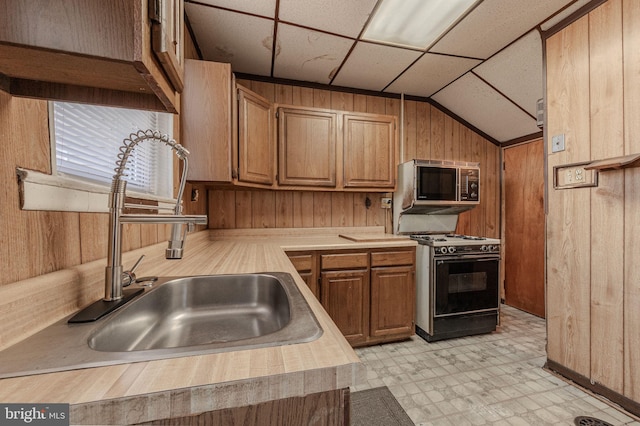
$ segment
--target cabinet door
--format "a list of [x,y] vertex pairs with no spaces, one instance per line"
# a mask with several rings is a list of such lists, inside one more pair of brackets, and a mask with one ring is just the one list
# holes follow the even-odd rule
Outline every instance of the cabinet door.
[[152,30],[151,34],[153,50],[170,80],[177,92],[183,92],[184,54],[183,50],[184,42],[184,4],[183,0],[160,0],[160,1],[149,1],[149,13],[152,23]]
[[357,113],[344,114],[344,187],[387,188],[391,190],[395,188],[396,162],[396,117],[381,115]]
[[337,113],[333,111],[317,109],[292,107],[279,107],[278,112],[278,138],[279,144],[278,181],[280,185],[290,185],[336,187],[336,151],[337,129]]
[[196,60],[185,60],[185,85],[182,98],[181,124],[182,128],[182,143],[193,154],[189,156],[188,179],[194,181],[219,182],[232,182],[232,165],[231,161],[233,128],[232,117],[232,76],[230,64]]
[[272,121],[272,110],[269,101],[243,87],[238,85],[238,158],[239,164],[238,181],[270,185],[274,183],[274,162],[275,164]]
[[357,270],[353,271],[321,271],[321,303],[347,340],[352,345],[366,342],[369,326],[368,322],[369,310],[368,306],[369,294],[368,270]]
[[370,333],[372,337],[402,334],[409,336],[413,334],[415,297],[415,279],[413,266],[400,266],[396,267],[371,268],[371,320]]

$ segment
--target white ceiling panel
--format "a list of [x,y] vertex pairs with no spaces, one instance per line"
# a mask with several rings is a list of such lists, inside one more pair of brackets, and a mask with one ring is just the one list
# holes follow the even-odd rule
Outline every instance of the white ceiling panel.
[[279,15],[280,20],[345,36],[356,38],[367,20],[376,3],[376,0],[325,0],[321,1],[313,0],[280,0]]
[[542,30],[545,31],[552,27],[567,17],[571,14],[579,9],[584,6],[592,0],[577,0],[577,1],[558,14],[541,25]]
[[[419,52],[393,45],[369,42],[361,39],[365,26],[380,0],[185,0],[185,10],[203,59],[231,63],[234,72],[274,78],[280,78],[359,89],[433,98],[440,101],[454,113],[468,120],[495,139],[508,140],[538,132],[534,124],[535,102],[543,96],[542,47],[537,29],[546,30],[590,4],[594,0],[474,0],[474,7],[421,57]],[[434,0],[414,0],[415,14],[419,13]],[[494,117],[506,117],[497,125],[491,124]],[[437,0],[443,4],[451,0]]]
[[432,54],[427,53],[414,64],[385,90],[386,92],[397,93],[403,93],[418,96],[428,97],[481,62],[479,60]]
[[540,131],[535,120],[472,73],[468,73],[433,96],[434,100],[446,108],[452,111],[471,124],[501,142],[536,133]]
[[276,47],[276,55],[273,72],[275,77],[299,80],[302,75],[306,81],[328,84],[336,70],[340,65],[353,44],[353,40],[280,23],[278,27],[278,43]]
[[260,1],[252,0],[198,0],[198,3],[227,8],[233,10],[245,12],[271,18],[275,18],[276,0],[258,0]]
[[333,82],[334,85],[379,91],[383,89],[400,73],[421,55],[421,52],[362,42],[358,42],[354,49]]
[[[269,75],[271,68],[272,45],[274,24],[272,20],[221,10],[194,4],[185,4],[192,28],[199,36],[197,40],[199,46],[205,59],[214,61],[231,63],[234,72],[262,75]],[[243,28],[242,32],[236,32],[237,28]]]
[[486,59],[545,20],[549,16],[573,0],[550,0],[528,1],[500,0],[485,0],[468,15],[431,48],[431,52]]
[[535,117],[536,113],[536,101],[543,97],[543,66],[542,43],[538,30],[533,30],[524,37],[489,59],[474,69],[474,72]]

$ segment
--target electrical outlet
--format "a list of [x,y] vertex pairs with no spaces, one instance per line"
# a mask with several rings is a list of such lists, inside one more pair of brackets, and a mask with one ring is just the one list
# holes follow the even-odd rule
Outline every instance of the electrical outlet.
[[582,187],[588,187],[597,186],[597,179],[598,175],[596,170],[585,170],[584,165],[589,163],[583,163],[581,164],[577,164],[554,167],[554,188],[558,189],[562,189]]
[[390,209],[392,205],[392,199],[387,197],[382,197],[381,200],[381,208],[383,208]]

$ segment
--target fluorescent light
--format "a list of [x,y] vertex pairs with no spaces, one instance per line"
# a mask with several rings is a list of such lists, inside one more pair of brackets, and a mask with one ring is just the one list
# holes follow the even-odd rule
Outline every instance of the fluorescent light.
[[472,5],[477,0],[383,0],[372,18],[365,31],[362,38],[367,40],[390,44],[407,46],[421,49],[425,49],[434,41]]

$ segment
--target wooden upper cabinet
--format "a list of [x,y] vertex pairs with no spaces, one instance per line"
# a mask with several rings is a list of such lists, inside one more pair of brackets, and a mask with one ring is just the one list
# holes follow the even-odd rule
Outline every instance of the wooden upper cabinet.
[[152,48],[174,88],[179,92],[183,91],[184,59],[184,0],[150,0],[148,4],[149,10],[149,15],[152,22]]
[[239,85],[238,86],[238,181],[269,185],[273,184],[275,179],[274,173],[275,167],[275,147],[273,135],[272,116],[272,107],[268,100]]
[[233,81],[230,64],[187,59],[185,63],[185,84],[182,100],[181,127],[182,133],[182,144],[190,151],[189,162],[188,180],[195,181],[218,182],[232,183],[232,156],[234,140],[233,109],[234,99]]
[[283,185],[329,187],[336,187],[337,112],[324,109],[296,107],[278,107],[278,146],[279,150],[278,167],[278,184]]
[[387,188],[391,190],[395,188],[397,138],[396,137],[396,117],[392,116],[360,113],[344,113],[344,186],[348,188]]
[[[173,72],[165,73],[163,64],[166,60],[157,58],[152,47],[152,24],[147,0],[111,0],[97,1],[75,0],[41,1],[37,0],[4,0],[0,8],[0,87],[12,95],[19,96],[82,102],[162,111],[177,112],[182,76],[179,64]],[[170,37],[177,63],[182,62],[182,15],[182,0],[164,0],[172,2],[167,8],[173,16],[160,25]]]

